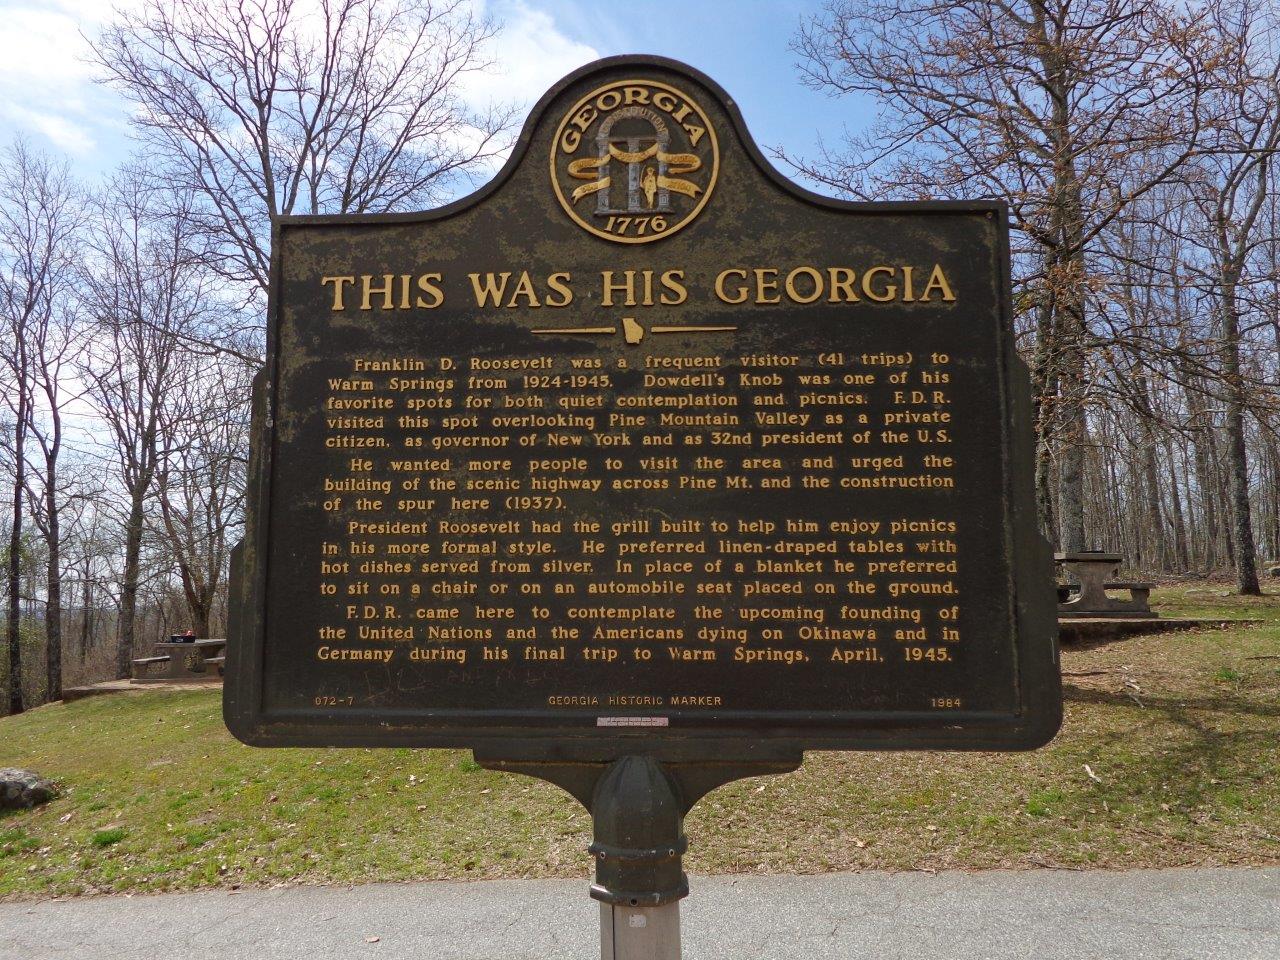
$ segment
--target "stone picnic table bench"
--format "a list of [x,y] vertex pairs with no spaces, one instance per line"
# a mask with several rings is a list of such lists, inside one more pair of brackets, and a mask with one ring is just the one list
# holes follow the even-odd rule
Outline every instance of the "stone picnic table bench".
[[[133,683],[152,683],[217,679],[222,675],[226,638],[183,640],[171,638],[153,643],[157,654],[152,656],[133,659],[134,673]],[[163,664],[164,668],[153,675],[150,670]]]
[[[1124,556],[1120,554],[1097,551],[1056,553],[1054,557],[1058,569],[1075,578],[1078,583],[1058,584],[1058,615],[1101,618],[1120,617],[1154,617],[1149,605],[1149,596],[1153,583],[1114,580]],[[1107,595],[1108,591],[1128,591],[1128,598],[1113,598]]]

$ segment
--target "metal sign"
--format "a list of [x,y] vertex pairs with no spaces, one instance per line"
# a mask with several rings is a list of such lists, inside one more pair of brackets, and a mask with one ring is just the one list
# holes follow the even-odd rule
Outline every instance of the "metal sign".
[[1028,379],[1012,345],[1006,210],[997,202],[854,204],[813,195],[780,176],[759,154],[729,98],[709,79],[674,61],[628,56],[598,62],[564,79],[536,105],[505,168],[477,194],[425,214],[281,218],[275,225],[267,366],[257,385],[247,535],[236,560],[224,711],[232,732],[250,744],[466,746],[527,756],[696,758],[820,749],[1022,749],[1046,743],[1061,722],[1051,553],[1036,531]]

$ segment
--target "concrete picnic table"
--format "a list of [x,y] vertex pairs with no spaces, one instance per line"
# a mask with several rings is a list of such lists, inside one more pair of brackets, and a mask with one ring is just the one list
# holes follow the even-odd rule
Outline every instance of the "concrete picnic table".
[[[1122,582],[1113,580],[1123,559],[1122,554],[1097,551],[1054,553],[1055,563],[1078,581],[1079,591],[1074,593],[1069,586],[1059,586],[1059,614],[1100,617],[1115,617],[1153,616],[1149,604],[1149,593],[1152,585],[1148,583]],[[1105,594],[1108,588],[1114,590],[1129,590],[1130,599],[1112,599]]]
[[209,659],[221,656],[227,642],[225,638],[217,639],[198,639],[184,642],[169,640],[155,642],[154,647],[158,654],[169,656],[163,672],[159,676],[138,678],[137,682],[187,680],[218,677],[217,671],[208,664]]

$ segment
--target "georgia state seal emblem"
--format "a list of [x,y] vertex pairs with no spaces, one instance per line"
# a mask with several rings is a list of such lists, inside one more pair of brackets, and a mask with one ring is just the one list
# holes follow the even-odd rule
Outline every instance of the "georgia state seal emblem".
[[594,90],[569,109],[555,133],[550,159],[552,186],[562,207],[577,224],[599,237],[622,243],[646,243],[671,235],[692,221],[706,204],[718,175],[719,151],[716,134],[704,110],[682,90],[656,81],[634,79],[617,81]]

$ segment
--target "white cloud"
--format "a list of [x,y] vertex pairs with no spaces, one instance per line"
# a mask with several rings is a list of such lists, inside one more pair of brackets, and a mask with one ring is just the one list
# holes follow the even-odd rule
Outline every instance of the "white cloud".
[[478,106],[494,102],[530,106],[556,81],[579,66],[599,58],[600,54],[591,46],[573,41],[558,29],[552,16],[522,0],[496,0],[482,6],[502,24],[502,30],[487,52],[494,63],[488,71],[469,75],[463,86],[464,98]]
[[121,107],[112,95],[93,84],[95,69],[87,60],[90,49],[82,34],[91,33],[112,11],[112,4],[103,0],[10,0],[0,3],[0,116],[15,133],[44,138],[55,147],[83,158],[98,148],[98,129],[118,123]]
[[[486,70],[467,74],[460,83],[460,93],[465,103],[480,113],[490,106],[517,108],[516,131],[522,127],[528,110],[556,82],[579,66],[599,58],[600,54],[591,46],[574,41],[559,31],[552,16],[531,6],[524,0],[478,0],[477,11],[491,14],[501,25],[501,30],[485,52],[492,65]],[[489,159],[482,169],[472,171],[472,188],[494,174],[507,160],[509,150]],[[464,148],[473,149],[479,141],[478,130],[460,129],[452,134]],[[471,190],[458,184],[459,196]]]
[[67,89],[89,78],[89,67],[77,56],[83,52],[84,45],[78,31],[78,20],[63,12],[52,9],[27,8],[7,6],[0,20],[0,50],[4,50],[0,62],[0,77],[6,82],[27,78],[36,81],[40,86]]
[[0,113],[18,128],[36,133],[43,136],[59,149],[75,155],[87,155],[95,149],[96,141],[88,129],[62,116],[5,102],[0,108]]
[[[46,140],[48,145],[92,164],[106,153],[123,154],[128,107],[116,94],[94,83],[98,69],[88,62],[90,51],[85,35],[92,36],[113,14],[113,8],[140,6],[145,0],[0,0],[0,141],[16,133]],[[466,78],[462,92],[466,101],[479,109],[495,102],[528,108],[556,79],[599,56],[593,47],[572,40],[558,29],[553,17],[526,0],[475,0],[477,9],[491,13],[503,28],[487,52],[494,66]]]

